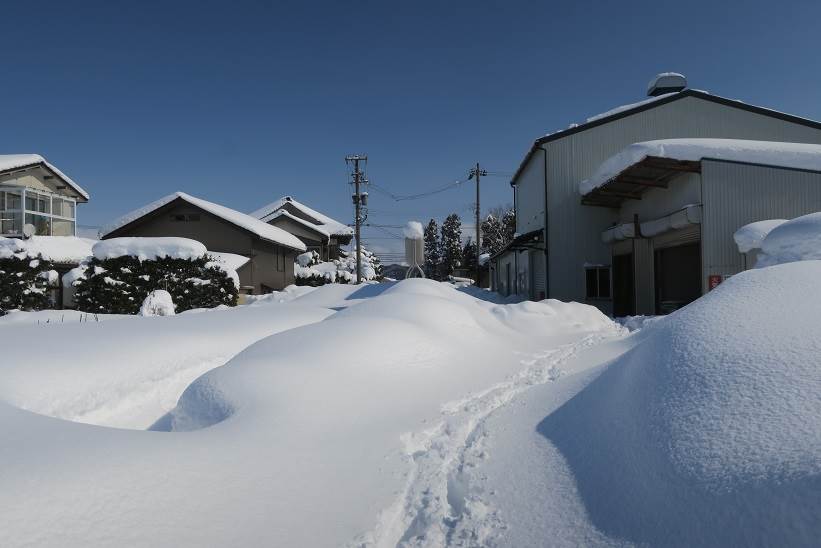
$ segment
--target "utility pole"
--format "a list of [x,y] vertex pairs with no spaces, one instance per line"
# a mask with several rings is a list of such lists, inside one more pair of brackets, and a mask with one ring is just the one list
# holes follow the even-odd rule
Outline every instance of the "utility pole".
[[360,234],[362,221],[361,212],[361,207],[363,204],[363,196],[360,190],[360,186],[363,182],[363,175],[360,169],[360,162],[367,163],[367,155],[352,155],[346,157],[346,164],[353,163],[354,170],[353,175],[354,193],[352,197],[355,207],[355,227],[356,249],[356,280],[358,285],[362,282],[361,267],[361,238]]
[[475,168],[471,169],[468,180],[475,178],[476,182],[475,226],[476,270],[476,287],[480,287],[481,279],[479,259],[481,253],[480,232],[480,176],[487,176],[487,171],[481,169],[479,164],[477,161]]

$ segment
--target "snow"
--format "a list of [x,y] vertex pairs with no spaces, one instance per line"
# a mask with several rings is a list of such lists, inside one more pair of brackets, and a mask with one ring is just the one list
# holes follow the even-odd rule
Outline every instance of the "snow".
[[633,103],[622,105],[596,115],[590,117],[586,119],[585,123],[593,122],[605,118],[652,103],[669,97],[679,92],[674,92],[672,93],[664,94]]
[[648,83],[647,90],[648,94],[656,88],[686,87],[686,77],[682,74],[674,72],[664,72],[657,75]]
[[[291,301],[161,318],[135,317],[115,321],[45,325],[7,325],[0,328],[3,346],[10,346],[0,379],[0,428],[4,441],[0,462],[4,471],[0,484],[0,545],[35,543],[41,546],[100,546],[114,543],[157,546],[234,545],[329,546],[373,537],[385,545],[414,536],[413,516],[420,485],[413,485],[414,471],[423,469],[413,456],[438,432],[444,436],[453,427],[452,445],[470,431],[471,415],[459,412],[492,387],[481,410],[506,401],[549,376],[542,363],[530,364],[528,358],[538,348],[570,345],[592,337],[618,337],[622,331],[592,307],[554,302],[534,303],[502,313],[503,307],[429,280],[407,280],[399,283],[318,287]],[[48,335],[50,344],[33,354],[29,345],[6,342],[39,339]],[[540,327],[537,341],[518,331]],[[410,512],[386,513],[386,509],[406,507]],[[152,425],[157,432],[127,430]],[[317,527],[317,516],[334,516]]]
[[817,359],[821,351],[818,287],[821,271],[820,261],[806,261],[739,273],[697,301],[632,335],[637,345],[608,366],[601,375],[558,410],[545,417],[537,430],[559,449],[572,472],[590,519],[604,534],[640,545],[667,546],[813,545],[821,532],[821,479],[821,373]]
[[146,296],[141,306],[139,313],[140,316],[174,316],[176,307],[171,296],[166,290],[154,290]]
[[0,344],[4,349],[0,387],[0,505],[0,545],[77,546],[431,546],[811,546],[821,534],[821,372],[816,361],[821,351],[820,297],[821,261],[809,260],[747,271],[734,276],[700,299],[665,318],[631,318],[632,335],[591,306],[552,300],[504,304],[505,298],[485,290],[415,279],[394,283],[288,288],[239,307],[165,317],[129,317],[106,321],[47,323],[0,321]]
[[141,208],[135,210],[106,225],[101,231],[103,237],[117,229],[126,225],[179,198],[186,202],[210,213],[228,222],[246,230],[267,241],[279,244],[300,251],[305,251],[306,247],[298,238],[283,230],[263,222],[254,217],[215,203],[198,198],[182,192],[175,192]]
[[761,243],[761,252],[756,263],[757,268],[796,261],[821,260],[821,212],[817,212],[795,218],[789,221],[780,223],[768,232]]
[[579,192],[584,195],[605,184],[633,165],[640,162],[649,156],[689,161],[699,161],[705,158],[753,163],[781,167],[821,171],[821,145],[813,144],[730,139],[688,138],[659,140],[635,143],[627,147],[601,164],[593,175],[579,184]]
[[45,160],[45,158],[37,154],[15,154],[11,155],[0,155],[0,172],[3,172],[42,163],[66,182],[76,191],[85,198],[89,200],[89,195],[86,191],[70,178],[51,164]]
[[278,216],[285,214],[290,218],[295,218],[289,213],[280,213],[282,207],[288,203],[309,217],[317,221],[318,224],[310,223],[311,227],[332,235],[338,235],[349,236],[354,234],[352,228],[321,213],[294,199],[290,196],[283,196],[283,197],[249,214],[250,216],[260,220],[266,222]]
[[213,264],[217,265],[226,270],[231,270],[235,271],[239,269],[250,261],[250,258],[242,255],[222,252],[207,251],[207,255],[213,260],[209,264],[213,263]]
[[757,221],[743,226],[735,232],[733,237],[740,253],[747,253],[761,248],[761,244],[768,233],[778,226],[786,222],[784,219],[769,220]]
[[36,258],[40,256],[44,259],[57,263],[78,264],[92,255],[91,250],[96,240],[71,236],[33,236],[27,240],[0,237],[0,258],[7,258],[15,255],[19,257]]
[[172,237],[122,237],[99,241],[92,248],[93,256],[100,260],[111,259],[124,256],[133,256],[141,261],[148,260],[155,260],[161,258],[188,259],[195,259],[205,256],[207,251],[204,245],[192,239]]
[[419,240],[423,239],[424,235],[423,227],[421,223],[417,221],[409,221],[403,229],[403,233],[406,238],[413,240]]

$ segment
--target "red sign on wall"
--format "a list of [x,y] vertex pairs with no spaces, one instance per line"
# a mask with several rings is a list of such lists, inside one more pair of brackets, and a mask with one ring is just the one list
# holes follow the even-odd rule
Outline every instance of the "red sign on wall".
[[712,290],[722,283],[723,279],[723,275],[709,275],[708,280],[708,286],[709,290]]

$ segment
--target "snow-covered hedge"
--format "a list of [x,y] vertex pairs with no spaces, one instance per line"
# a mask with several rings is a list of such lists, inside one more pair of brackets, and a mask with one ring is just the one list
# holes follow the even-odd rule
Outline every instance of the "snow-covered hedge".
[[73,283],[76,289],[75,300],[78,309],[89,312],[127,314],[137,314],[146,297],[154,290],[165,290],[170,294],[178,312],[196,308],[209,308],[221,305],[236,305],[238,293],[234,280],[222,269],[210,263],[212,259],[206,255],[189,259],[168,257],[144,260],[128,255],[104,259],[92,257]]
[[5,238],[0,238],[0,311],[16,309],[27,310],[38,310],[48,308],[51,304],[49,289],[57,286],[58,274],[54,269],[52,263],[39,252],[33,253],[25,241],[17,239]]
[[[340,257],[332,261],[323,262],[319,260],[319,254],[314,251],[309,251],[298,256],[294,266],[295,272],[295,283],[299,286],[319,286],[329,283],[338,283],[342,284],[355,283],[356,279],[356,259],[355,252],[340,251]],[[362,249],[362,279],[368,281],[382,279],[382,267],[378,258],[372,252]]]

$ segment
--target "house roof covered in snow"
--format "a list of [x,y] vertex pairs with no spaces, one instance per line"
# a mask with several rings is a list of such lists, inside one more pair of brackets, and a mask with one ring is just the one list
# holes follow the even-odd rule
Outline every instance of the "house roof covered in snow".
[[249,214],[250,215],[265,222],[267,222],[281,215],[276,213],[290,206],[305,216],[307,221],[315,227],[319,227],[322,232],[332,235],[343,236],[349,236],[353,235],[353,229],[345,224],[335,220],[317,211],[294,199],[290,196],[283,196],[283,197]]
[[89,198],[89,194],[68,176],[47,161],[41,156],[37,154],[12,154],[10,155],[0,155],[0,173],[38,166],[44,166],[61,179],[87,201]]
[[669,139],[649,141],[632,144],[603,162],[590,178],[579,183],[579,191],[591,205],[607,205],[614,199],[636,197],[649,188],[663,186],[679,171],[700,172],[700,161],[705,159],[736,162],[794,169],[821,171],[821,145],[815,144],[728,139],[691,138],[687,139]]
[[723,97],[699,90],[691,89],[685,89],[679,92],[664,94],[634,103],[620,106],[597,115],[587,118],[584,123],[576,124],[571,124],[568,128],[550,133],[539,138],[535,141],[522,161],[511,180],[511,186],[515,185],[518,178],[533,155],[539,148],[543,144],[556,140],[648,110],[686,98],[693,97],[715,103],[817,129],[821,129],[821,122],[763,107],[752,105],[741,101]]
[[201,199],[182,192],[175,192],[143,207],[135,210],[114,221],[102,229],[102,237],[108,236],[126,226],[177,200],[181,200],[201,209],[253,234],[264,240],[300,251],[305,251],[306,247],[299,239],[286,231],[261,221],[251,216],[218,204]]

